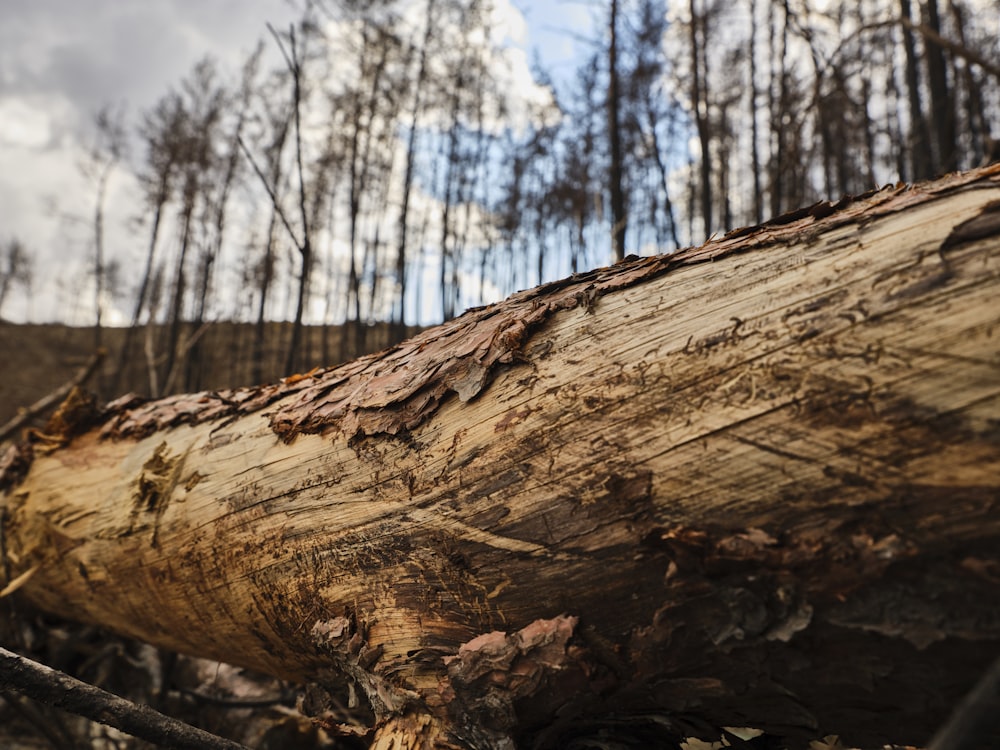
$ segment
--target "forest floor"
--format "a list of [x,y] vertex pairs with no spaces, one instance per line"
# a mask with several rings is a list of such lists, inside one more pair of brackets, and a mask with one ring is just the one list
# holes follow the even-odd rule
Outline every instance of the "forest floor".
[[[13,324],[0,320],[0,425],[72,378],[94,355],[98,348],[94,329],[53,324]],[[178,392],[255,385],[252,364],[254,324],[221,322],[207,326],[200,336],[199,365],[187,380],[180,377],[172,390]],[[100,343],[108,352],[99,371],[87,381],[86,388],[98,395],[99,401],[107,401],[129,392],[150,396],[150,384],[142,334],[137,340],[134,354],[122,373],[116,377],[126,328],[103,328]],[[298,370],[306,372],[314,367],[331,365],[384,348],[391,343],[388,326],[382,324],[364,327],[364,341],[358,344],[352,339],[347,347],[341,347],[342,326],[305,327]],[[286,375],[284,368],[291,328],[290,323],[268,323],[265,327],[261,382],[273,382]],[[165,327],[157,327],[153,333],[158,341],[166,335]]]

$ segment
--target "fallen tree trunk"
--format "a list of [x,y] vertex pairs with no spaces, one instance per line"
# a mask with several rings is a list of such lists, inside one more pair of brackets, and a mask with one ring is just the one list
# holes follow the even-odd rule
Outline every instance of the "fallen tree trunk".
[[378,747],[581,747],[609,731],[623,742],[716,733],[723,726],[755,726],[796,746],[829,732],[862,746],[925,741],[1000,648],[1000,332],[1000,166],[913,187],[892,187],[852,200],[821,204],[674,255],[633,260],[515,295],[501,304],[475,310],[378,355],[256,388],[178,396],[144,404],[125,398],[101,411],[67,405],[50,426],[4,458],[3,537],[9,586],[36,606],[171,648],[337,689],[346,680],[369,699]]

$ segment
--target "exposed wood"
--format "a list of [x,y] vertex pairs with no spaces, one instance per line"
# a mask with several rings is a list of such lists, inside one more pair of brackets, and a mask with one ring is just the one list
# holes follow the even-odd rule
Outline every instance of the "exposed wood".
[[499,305],[475,310],[377,355],[263,387],[179,396],[145,404],[124,398],[96,417],[68,425],[62,438],[25,445],[5,459],[4,537],[8,581],[34,568],[18,592],[35,605],[171,648],[240,664],[294,680],[351,681],[372,705],[377,747],[566,747],[605,730],[648,747],[657,736],[711,735],[723,726],[753,726],[787,738],[790,747],[833,732],[862,747],[925,742],[1000,649],[1000,304],[1000,165],[911,188],[896,185],[856,199],[819,204],[672,256],[636,259],[515,295]]

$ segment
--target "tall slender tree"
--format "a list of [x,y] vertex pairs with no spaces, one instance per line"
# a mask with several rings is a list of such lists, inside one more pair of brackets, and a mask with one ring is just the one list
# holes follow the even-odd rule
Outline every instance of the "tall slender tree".
[[608,21],[608,95],[607,99],[608,119],[608,135],[610,154],[610,167],[609,171],[610,187],[612,254],[616,261],[624,258],[628,218],[626,212],[620,112],[621,103],[619,73],[619,0],[611,0]]
[[[936,172],[953,172],[958,166],[956,143],[955,116],[953,97],[949,80],[949,71],[943,48],[938,43],[925,40],[925,52],[931,101],[931,120],[934,137],[934,152],[936,159]],[[936,35],[941,35],[942,26],[937,0],[924,0],[925,25]]]
[[102,330],[109,269],[105,245],[105,206],[109,181],[113,172],[125,155],[127,142],[124,121],[124,110],[104,106],[94,117],[95,134],[93,142],[80,166],[82,173],[94,182],[93,243],[93,263],[92,272],[94,284],[94,346],[97,350],[103,346]]

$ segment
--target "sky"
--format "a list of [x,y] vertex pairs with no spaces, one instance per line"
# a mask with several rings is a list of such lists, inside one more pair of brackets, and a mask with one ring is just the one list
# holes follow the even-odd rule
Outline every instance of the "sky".
[[[15,322],[60,320],[86,324],[88,311],[72,301],[81,297],[71,269],[87,257],[93,193],[79,169],[97,112],[104,106],[123,107],[133,124],[137,113],[147,110],[209,53],[234,76],[269,24],[282,29],[299,16],[297,5],[289,0],[0,0],[0,244],[17,237],[36,257],[32,294],[12,291],[0,314]],[[512,43],[523,47],[530,59],[537,55],[556,78],[570,75],[584,37],[591,32],[594,7],[585,0],[496,0],[508,17]],[[110,180],[107,197],[109,234],[126,232],[127,215],[115,213],[115,207],[127,204],[136,185],[125,179]]]

